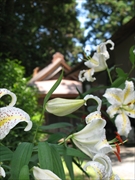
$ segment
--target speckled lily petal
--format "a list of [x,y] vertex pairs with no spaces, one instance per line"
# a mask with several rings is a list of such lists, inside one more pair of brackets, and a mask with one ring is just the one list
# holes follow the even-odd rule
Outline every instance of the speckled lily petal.
[[0,108],[0,139],[2,139],[8,134],[10,130],[14,127],[20,122],[24,121],[28,124],[24,130],[25,131],[29,131],[31,129],[32,125],[32,121],[30,121],[30,118],[28,114],[22,110],[18,108],[8,106],[6,107]]
[[92,161],[87,162],[84,166],[85,167],[83,167],[85,171],[86,171],[88,167],[92,167],[95,171],[96,174],[95,175],[94,179],[99,180],[120,180],[120,178],[116,175],[113,174],[111,162],[110,158],[106,155],[101,153],[97,153],[93,158]]
[[95,161],[90,161],[86,163],[83,168],[86,172],[88,167],[93,168],[94,172],[95,170],[94,179],[99,180],[103,179],[105,171],[105,166],[100,163],[99,163]]
[[17,98],[15,94],[8,90],[4,88],[1,88],[0,91],[0,98],[5,95],[10,95],[12,99],[10,104],[8,105],[10,106],[14,106],[17,100]]

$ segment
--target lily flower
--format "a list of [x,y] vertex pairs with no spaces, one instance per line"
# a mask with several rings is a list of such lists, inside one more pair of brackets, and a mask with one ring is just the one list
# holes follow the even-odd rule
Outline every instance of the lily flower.
[[105,130],[104,128],[106,124],[106,121],[102,119],[94,119],[89,123],[81,130],[80,131],[70,135],[67,139],[71,138],[75,145],[82,151],[90,157],[92,158],[95,154],[99,152],[102,153],[107,154],[105,153],[111,152],[113,151],[112,147],[109,144],[106,139]]
[[8,105],[10,106],[14,106],[16,104],[17,98],[15,94],[8,90],[4,88],[1,88],[0,91],[0,98],[5,95],[10,95],[12,99],[10,104]]
[[119,88],[113,88],[107,89],[104,95],[103,95],[108,101],[111,105],[108,107],[107,112],[112,119],[116,113],[117,114],[115,119],[115,123],[119,134],[124,136],[127,137],[129,132],[130,132],[131,128],[130,120],[129,117],[134,118],[135,118],[135,93],[134,86],[132,81],[126,81],[125,83],[125,87],[123,90]]
[[85,70],[80,71],[79,76],[79,80],[83,82],[84,80],[85,82],[85,79],[88,81],[92,82],[97,79],[95,77],[91,77],[95,74],[93,73],[103,71],[108,67],[106,63],[106,60],[110,57],[106,47],[107,44],[111,44],[113,46],[109,49],[113,50],[114,48],[114,43],[110,40],[109,40],[105,42],[100,44],[101,45],[98,45],[96,49],[96,54],[95,52],[92,58],[88,58],[90,59],[84,63],[84,64],[89,68],[91,69]]
[[111,162],[110,158],[106,155],[101,153],[96,154],[93,158],[92,161],[87,162],[84,166],[83,169],[86,171],[88,167],[92,168],[95,172],[94,175],[94,179],[98,180],[102,179],[103,180],[119,180],[121,179],[117,176],[119,175],[114,175],[112,169]]
[[46,109],[48,112],[53,114],[57,116],[64,116],[69,114],[75,111],[81,107],[81,106],[86,105],[86,101],[89,99],[94,99],[98,102],[99,106],[98,108],[102,107],[101,106],[101,101],[98,97],[91,95],[87,95],[83,98],[85,99],[72,99],[56,98],[48,101],[46,105]]
[[49,180],[61,180],[58,176],[51,171],[46,169],[42,169],[38,167],[34,166],[33,168],[33,172],[35,179],[36,180],[44,180],[42,179]]
[[29,131],[32,127],[32,121],[30,121],[30,118],[28,114],[19,108],[13,107],[14,103],[15,105],[16,99],[17,99],[15,94],[5,89],[0,89],[0,97],[2,97],[4,95],[11,95],[12,99],[11,103],[6,107],[4,107],[0,108],[0,139],[2,139],[9,133],[11,129],[17,125],[18,123],[24,121],[28,123],[26,124],[28,124],[24,130],[25,131]]
[[0,178],[2,176],[3,177],[7,176],[6,175],[5,171],[0,165]]
[[7,106],[7,107],[0,108],[0,139],[2,139],[9,133],[11,129],[17,125],[19,123],[24,121],[28,124],[24,130],[25,131],[29,131],[32,127],[32,121],[30,121],[30,118],[28,114],[22,110],[18,108],[12,107]]

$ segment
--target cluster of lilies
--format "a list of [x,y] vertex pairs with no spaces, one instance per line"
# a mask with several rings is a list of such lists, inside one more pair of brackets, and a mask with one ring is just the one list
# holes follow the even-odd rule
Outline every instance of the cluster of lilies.
[[[84,105],[87,106],[87,101],[90,99],[94,99],[97,103],[97,108],[95,112],[92,112],[88,115],[85,118],[86,125],[83,129],[79,131],[69,135],[64,141],[71,139],[76,146],[77,147],[88,156],[92,159],[86,163],[83,168],[86,172],[89,167],[93,168],[96,173],[96,179],[109,180],[120,180],[119,176],[113,173],[111,162],[111,160],[107,154],[111,152],[116,154],[120,161],[120,154],[119,145],[123,143],[123,142],[120,136],[124,136],[127,138],[129,133],[131,129],[130,117],[135,119],[135,94],[134,85],[132,81],[125,80],[125,89],[115,88],[108,88],[103,95],[110,104],[106,111],[111,118],[115,118],[115,124],[117,129],[116,138],[110,141],[107,141],[105,128],[106,124],[106,120],[102,118],[101,111],[102,101],[99,97],[91,95],[87,95],[82,99],[68,99],[56,98],[48,101],[46,105],[46,110],[51,113],[57,116],[64,116],[69,114],[75,111]],[[19,122],[26,121],[27,125],[24,131],[29,131],[32,127],[32,122],[28,114],[22,110],[18,108],[14,107],[17,99],[15,94],[4,88],[0,90],[0,98],[5,95],[10,95],[12,99],[10,104],[8,106],[0,108],[0,138],[1,140],[6,137],[10,130],[16,126]],[[93,57],[84,63],[90,69],[81,71],[78,78],[82,81],[86,80],[92,82],[97,78],[93,77],[95,72],[102,71],[108,68],[107,67],[106,60],[109,59],[109,54],[106,47],[107,43],[112,45],[111,50],[114,48],[114,44],[110,39],[108,41],[97,46],[97,50]],[[61,179],[51,171],[46,169],[41,169],[40,167],[34,166],[33,169],[33,174],[36,180],[39,179],[53,179],[51,180]],[[2,166],[0,166],[0,176],[6,177],[6,174]]]

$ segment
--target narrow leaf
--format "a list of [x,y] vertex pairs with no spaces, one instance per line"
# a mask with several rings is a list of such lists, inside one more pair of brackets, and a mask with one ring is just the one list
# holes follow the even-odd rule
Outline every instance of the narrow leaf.
[[124,72],[123,69],[119,68],[116,68],[116,71],[118,75],[118,77],[125,77],[126,78],[128,76],[127,73]]
[[112,84],[112,87],[119,87],[125,82],[126,78],[122,77],[118,77]]
[[24,142],[19,145],[18,146],[13,155],[13,157],[11,161],[11,179],[19,179],[19,175],[21,170],[24,165],[28,165],[29,161],[30,160],[33,148],[33,144],[26,142]]
[[40,166],[42,169],[48,169],[52,171],[53,169],[53,162],[51,149],[48,143],[46,142],[39,142],[38,145],[38,155]]
[[0,162],[4,161],[11,160],[12,156],[13,156],[13,152],[8,148],[4,146],[0,145]]
[[65,134],[61,132],[57,132],[57,133],[49,135],[48,139],[46,140],[50,143],[56,143],[61,139],[65,137]]
[[51,148],[52,156],[54,165],[53,170],[53,171],[57,176],[63,180],[65,180],[65,174],[63,166],[60,155],[55,147],[52,145]]
[[42,128],[40,129],[47,130],[54,129],[61,128],[69,126],[72,126],[72,124],[68,123],[61,122],[59,123],[55,123],[48,125],[39,127]]
[[71,180],[74,180],[74,173],[73,169],[72,160],[71,156],[63,155],[64,160],[66,164],[66,166],[69,172],[69,174],[71,178]]
[[63,70],[60,76],[52,87],[47,94],[44,99],[43,105],[43,109],[45,112],[45,107],[47,102],[51,96],[52,94],[59,85],[63,77]]
[[30,180],[29,175],[29,170],[28,165],[24,165],[21,169],[19,176],[19,180]]

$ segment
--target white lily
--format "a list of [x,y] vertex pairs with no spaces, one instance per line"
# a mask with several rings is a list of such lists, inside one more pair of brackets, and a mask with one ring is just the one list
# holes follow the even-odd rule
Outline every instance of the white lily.
[[4,107],[0,108],[0,139],[2,139],[9,133],[11,129],[17,125],[18,123],[24,121],[28,123],[26,124],[28,124],[24,130],[25,131],[29,131],[32,127],[32,121],[30,121],[30,118],[28,114],[22,110],[18,108],[12,106],[15,104],[16,100],[16,95],[13,93],[5,89],[0,89],[0,97],[2,97],[4,95],[11,95],[12,99],[11,103],[6,107]]
[[12,99],[10,104],[7,106],[14,106],[17,100],[17,98],[15,94],[8,90],[4,88],[0,89],[0,98],[5,95],[10,95]]
[[47,180],[61,180],[58,176],[51,171],[46,169],[42,169],[38,167],[34,166],[33,168],[33,172],[35,179],[36,180],[44,180],[42,179]]
[[0,178],[2,176],[3,177],[7,176],[6,175],[5,171],[0,165]]
[[69,114],[75,111],[81,107],[81,106],[86,105],[86,101],[89,99],[95,99],[100,105],[98,106],[101,106],[101,101],[98,97],[91,95],[87,95],[83,98],[85,99],[72,99],[56,98],[48,101],[46,105],[46,110],[51,113],[57,116],[64,116]]
[[92,82],[97,79],[95,77],[91,77],[93,76],[95,72],[99,72],[104,70],[107,69],[108,65],[107,67],[106,60],[110,57],[106,47],[107,44],[111,44],[113,46],[109,49],[113,50],[114,48],[114,43],[110,40],[106,41],[105,43],[101,43],[101,44],[97,46],[96,53],[94,53],[93,57],[89,59],[89,60],[84,63],[88,68],[91,68],[87,70],[84,70],[80,71],[79,76],[79,80],[83,82],[84,80],[85,82],[85,79],[88,81]]
[[106,124],[106,121],[102,119],[94,119],[89,123],[80,131],[69,136],[69,138],[72,138],[72,140],[77,147],[86,154],[90,157],[92,158],[95,154],[99,152],[102,153],[107,154],[105,153],[111,152],[113,151],[112,147],[109,144],[106,139],[105,130],[104,128]]
[[108,107],[107,112],[112,119],[116,113],[117,115],[115,121],[116,126],[120,135],[123,135],[127,137],[129,132],[130,132],[131,128],[129,117],[134,118],[135,118],[135,93],[134,86],[132,81],[126,81],[125,83],[125,87],[123,90],[119,88],[113,88],[107,89],[104,95],[102,96],[106,97],[106,98],[111,105]]
[[86,171],[88,167],[92,168],[95,172],[94,177],[94,179],[99,180],[111,180],[109,179],[114,180],[120,180],[120,178],[116,175],[114,175],[112,169],[111,162],[110,158],[106,155],[101,153],[96,154],[93,158],[92,161],[87,162],[84,166],[85,167],[83,167],[85,171]]
[[2,139],[9,133],[11,129],[17,125],[19,123],[24,121],[28,123],[28,124],[24,130],[25,131],[29,131],[32,127],[32,121],[31,123],[30,118],[28,114],[22,110],[18,108],[12,107],[8,107],[10,106],[6,107],[0,108],[0,139]]

